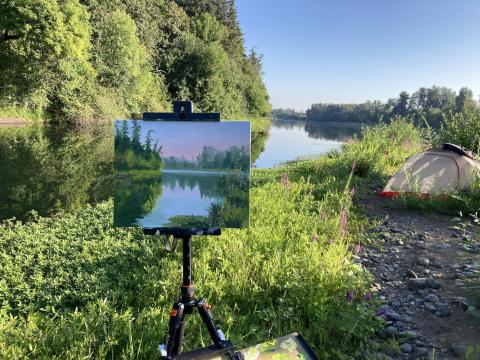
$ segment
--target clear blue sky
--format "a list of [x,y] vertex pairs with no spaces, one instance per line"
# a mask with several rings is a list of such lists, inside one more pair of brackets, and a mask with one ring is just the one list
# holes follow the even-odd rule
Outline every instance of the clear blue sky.
[[473,89],[476,99],[480,94],[480,0],[296,0],[236,0],[241,27],[245,36],[247,49],[254,47],[264,55],[265,79],[274,107],[291,107],[302,111],[314,102],[361,102],[367,100],[383,100],[397,96],[403,90],[411,92],[422,86],[440,85],[450,87],[457,91],[464,85]]

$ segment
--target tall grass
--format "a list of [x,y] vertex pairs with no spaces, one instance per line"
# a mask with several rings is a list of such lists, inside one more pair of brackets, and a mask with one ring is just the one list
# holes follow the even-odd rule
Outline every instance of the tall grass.
[[[316,173],[321,160],[287,168],[295,179],[286,184],[273,174],[254,173],[256,185],[252,190],[251,227],[247,230],[225,230],[221,237],[203,237],[194,239],[195,277],[199,292],[215,305],[213,314],[229,337],[240,347],[296,331],[302,332],[323,358],[341,358],[348,354],[359,353],[378,323],[373,314],[374,309],[362,300],[368,291],[370,278],[367,272],[350,261],[353,244],[367,224],[364,219],[350,210],[351,196],[348,176],[338,182],[318,183],[298,176],[300,172]],[[164,340],[169,308],[179,291],[181,258],[179,254],[165,255],[158,239],[144,236],[140,230],[115,229],[111,226],[112,202],[107,202],[71,214],[62,213],[50,218],[38,218],[32,223],[6,222],[0,228],[1,265],[0,270],[0,355],[7,358],[151,358],[156,355],[157,342]],[[207,344],[207,335],[195,317],[188,324],[188,349]]]

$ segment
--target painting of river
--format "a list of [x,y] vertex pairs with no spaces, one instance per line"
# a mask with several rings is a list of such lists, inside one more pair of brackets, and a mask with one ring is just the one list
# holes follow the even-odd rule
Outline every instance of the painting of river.
[[149,121],[115,121],[115,157],[114,161],[115,177],[114,208],[114,226],[125,227],[137,226],[145,228],[158,227],[191,228],[239,228],[248,226],[249,214],[250,127],[249,122],[187,122]]

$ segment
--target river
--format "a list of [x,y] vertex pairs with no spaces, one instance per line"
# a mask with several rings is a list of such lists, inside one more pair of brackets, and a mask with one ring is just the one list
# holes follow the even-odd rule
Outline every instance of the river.
[[265,144],[264,150],[254,163],[254,167],[261,168],[269,168],[293,160],[307,158],[325,154],[333,150],[340,150],[343,144],[354,136],[360,134],[361,127],[357,124],[324,123],[293,120],[274,120],[269,131],[269,136]]
[[[114,196],[113,187],[113,126],[75,128],[66,128],[50,126],[40,126],[4,127],[0,126],[0,220],[15,218],[22,220],[32,220],[37,215],[48,216],[63,209],[68,211],[105,200]],[[287,121],[274,121],[265,144],[257,136],[252,147],[255,151],[253,167],[268,168],[295,159],[321,155],[335,149],[340,149],[343,143],[360,131],[358,127],[335,124],[322,124],[309,122]],[[205,187],[199,184],[189,184],[188,190],[194,194],[197,201],[195,214],[204,215],[205,209],[219,196],[206,193]],[[177,180],[164,188],[152,183],[149,193],[154,191],[162,192],[166,200],[173,194],[183,187],[184,179]],[[152,211],[163,213],[166,220],[176,214],[168,212],[152,198],[151,203]],[[135,218],[144,225],[148,222],[148,216]],[[210,177],[201,177],[211,181]]]

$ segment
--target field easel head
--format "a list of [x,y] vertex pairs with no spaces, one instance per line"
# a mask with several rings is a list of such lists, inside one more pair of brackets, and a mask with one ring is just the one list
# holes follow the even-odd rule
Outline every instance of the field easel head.
[[217,112],[213,113],[193,113],[193,103],[190,101],[181,101],[177,100],[173,102],[173,113],[153,112],[149,112],[143,113],[143,120],[183,121],[220,121],[220,113]]

